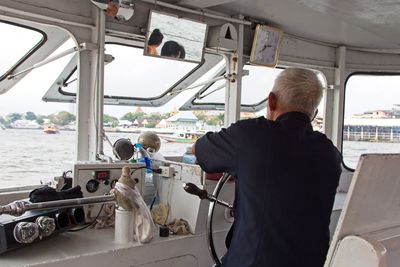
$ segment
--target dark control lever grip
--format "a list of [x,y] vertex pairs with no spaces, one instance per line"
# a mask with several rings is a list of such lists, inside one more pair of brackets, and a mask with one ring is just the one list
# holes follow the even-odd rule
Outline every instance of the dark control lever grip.
[[208,192],[205,190],[203,190],[196,186],[195,184],[191,183],[186,183],[182,185],[184,189],[187,193],[192,194],[197,196],[201,199],[208,199]]

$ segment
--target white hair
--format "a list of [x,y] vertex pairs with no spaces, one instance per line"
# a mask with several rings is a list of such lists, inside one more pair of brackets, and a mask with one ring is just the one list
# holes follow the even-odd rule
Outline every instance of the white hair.
[[276,79],[272,91],[276,96],[281,108],[285,110],[296,111],[302,112],[308,115],[311,119],[314,115],[317,108],[322,98],[322,85],[317,76],[313,71],[300,68],[289,68],[280,73],[280,74]]

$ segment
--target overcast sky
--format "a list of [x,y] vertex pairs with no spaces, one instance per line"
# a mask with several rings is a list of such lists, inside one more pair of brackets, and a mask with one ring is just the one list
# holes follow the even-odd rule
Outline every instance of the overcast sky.
[[[197,64],[142,56],[143,50],[113,45],[108,45],[106,53],[114,55],[115,60],[106,66],[105,93],[125,96],[154,97],[159,95],[194,68]],[[64,110],[74,112],[76,104],[46,103],[40,100],[56,79],[72,56],[72,54],[33,71],[9,91],[4,94],[0,95],[0,116],[14,112],[23,113],[30,111],[40,114],[50,114]],[[345,116],[372,110],[379,109],[392,109],[393,104],[400,104],[400,76],[380,76],[376,77],[352,76],[347,85]],[[0,23],[0,31],[3,36],[8,36],[0,42],[0,76],[5,72],[41,38],[37,33]],[[264,98],[272,87],[273,82],[277,74],[276,70],[262,67],[250,67],[250,76],[244,78],[242,95],[244,103],[248,104],[257,102]],[[197,92],[197,88],[183,93],[161,108],[143,108],[147,112],[158,111],[162,113],[169,112],[175,105],[178,109],[190,97]],[[125,113],[134,111],[136,107],[105,106],[105,113],[115,116],[119,118]],[[70,40],[57,50],[55,54],[72,47],[74,43]],[[210,100],[223,100],[223,90],[220,91],[209,97]],[[74,91],[74,84],[64,90]]]

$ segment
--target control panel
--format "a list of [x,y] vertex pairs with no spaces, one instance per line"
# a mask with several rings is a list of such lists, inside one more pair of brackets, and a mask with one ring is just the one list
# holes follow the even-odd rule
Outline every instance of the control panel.
[[[79,161],[74,164],[73,169],[73,186],[80,185],[84,197],[99,196],[108,194],[120,177],[124,166],[128,166],[131,170],[131,176],[137,183],[137,187],[143,196],[145,181],[144,183],[145,171],[145,165],[138,163],[110,163],[87,161]],[[96,217],[100,209],[101,205],[85,206],[86,219],[89,220]]]

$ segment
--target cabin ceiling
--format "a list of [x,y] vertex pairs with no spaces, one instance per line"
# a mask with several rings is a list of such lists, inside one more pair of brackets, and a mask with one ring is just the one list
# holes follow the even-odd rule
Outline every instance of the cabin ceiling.
[[[313,40],[325,42],[337,45],[341,45],[375,49],[400,49],[400,35],[398,30],[400,26],[400,0],[159,0],[161,1],[183,6],[220,12],[234,16],[240,14],[282,28],[285,33]],[[23,16],[25,11],[39,12],[39,15],[50,15],[56,18],[64,19],[68,18],[80,23],[92,23],[92,5],[90,0],[73,0],[69,1],[59,0],[1,0],[0,7],[4,6],[5,10],[9,7],[19,10],[19,16]],[[144,28],[147,17],[147,10],[157,5],[157,0],[132,0],[137,3],[135,19],[126,23],[132,25],[140,21],[139,26]],[[31,7],[26,7],[27,3]]]
[[400,34],[397,33],[400,26],[400,0],[307,0],[214,0],[167,0],[167,2],[198,8],[207,8],[211,10],[219,11],[233,15],[242,14],[280,27],[287,33],[315,40],[334,44],[367,48],[387,49],[396,48],[400,48]]

